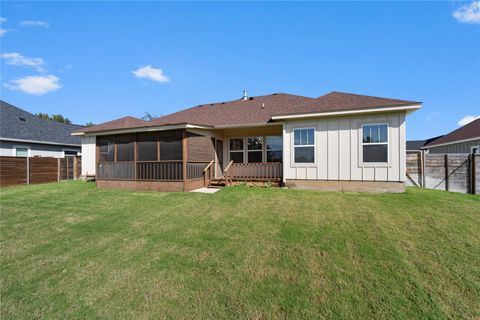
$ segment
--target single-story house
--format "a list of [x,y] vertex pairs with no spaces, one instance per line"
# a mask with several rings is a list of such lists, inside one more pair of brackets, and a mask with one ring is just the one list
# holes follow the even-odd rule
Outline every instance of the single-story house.
[[429,143],[434,141],[434,140],[438,139],[443,136],[438,136],[432,138],[421,140],[407,140],[406,143],[406,149],[407,153],[410,152],[418,152],[422,151],[422,147]]
[[26,111],[0,100],[0,156],[35,157],[50,157],[61,158],[80,155],[81,151],[81,141],[80,137],[71,135],[72,132],[82,129],[83,126],[61,123],[50,120],[42,119]]
[[421,108],[421,102],[383,98],[339,92],[334,92],[315,98],[282,93],[250,97],[245,92],[242,98],[232,101],[204,104],[149,121],[128,117],[79,130],[74,134],[82,137],[82,175],[96,175],[97,186],[168,191],[186,191],[198,188],[214,181],[271,181],[292,187],[340,190],[363,190],[400,191],[404,189],[405,177],[406,136],[405,118],[407,114]]
[[428,153],[469,153],[476,154],[480,153],[480,118],[479,118],[447,134],[425,144],[421,149]]

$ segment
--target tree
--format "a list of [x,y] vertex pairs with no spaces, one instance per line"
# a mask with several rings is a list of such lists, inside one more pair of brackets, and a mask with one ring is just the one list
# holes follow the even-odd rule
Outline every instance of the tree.
[[35,115],[42,119],[48,120],[52,120],[58,122],[67,124],[71,124],[71,120],[65,117],[60,114],[55,114],[51,116],[49,114],[45,113],[38,113]]
[[155,115],[157,114],[152,114],[148,112],[144,112],[144,116],[141,119],[148,121],[156,119],[160,117],[161,116]]
[[87,127],[90,127],[96,125],[92,122],[88,122],[84,125]]

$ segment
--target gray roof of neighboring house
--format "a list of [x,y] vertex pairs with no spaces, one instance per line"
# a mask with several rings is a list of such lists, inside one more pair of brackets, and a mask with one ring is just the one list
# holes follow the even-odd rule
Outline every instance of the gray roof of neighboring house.
[[72,132],[83,128],[83,126],[77,125],[60,123],[55,121],[42,119],[26,111],[0,100],[0,139],[5,140],[20,140],[37,141],[46,143],[72,145],[76,145],[81,146],[81,138],[77,136],[71,136]]
[[406,141],[406,150],[409,151],[419,151],[421,150],[423,146],[440,138],[444,136],[438,136],[432,138],[421,140],[410,140]]

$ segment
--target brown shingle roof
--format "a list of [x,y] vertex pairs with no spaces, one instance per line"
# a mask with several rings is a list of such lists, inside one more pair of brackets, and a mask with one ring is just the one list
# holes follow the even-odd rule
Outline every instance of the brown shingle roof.
[[458,141],[475,138],[480,138],[480,119],[477,119],[445,135],[440,138],[433,141],[425,145],[423,148],[429,148],[438,145],[448,143],[452,143]]
[[385,107],[419,104],[419,102],[383,98],[336,92],[332,92],[323,96],[314,99],[309,97],[280,93],[262,96],[251,97],[246,100],[242,99],[224,102],[205,104],[194,107],[161,117],[147,122],[133,117],[126,117],[85,129],[79,132],[94,132],[119,129],[155,126],[186,124],[193,124],[207,126],[226,126],[260,124],[265,124],[272,120],[272,116],[350,110],[358,110]]
[[246,100],[241,99],[227,102],[204,104],[158,118],[149,122],[150,126],[184,123],[198,124],[212,126],[220,126],[265,123],[269,122],[273,114],[287,112],[295,105],[303,103],[311,98],[302,96],[280,93],[262,96],[251,97]]
[[357,110],[387,107],[414,105],[420,104],[421,102],[385,98],[347,93],[333,91],[333,92],[327,94],[314,99],[309,100],[302,104],[296,105],[289,109],[288,112],[276,114],[279,115],[290,115],[295,114],[316,113],[327,112],[342,111]]
[[86,133],[89,132],[95,132],[112,130],[132,128],[145,126],[148,122],[131,116],[128,116],[100,124],[89,127],[84,128],[75,132],[79,133],[84,132]]

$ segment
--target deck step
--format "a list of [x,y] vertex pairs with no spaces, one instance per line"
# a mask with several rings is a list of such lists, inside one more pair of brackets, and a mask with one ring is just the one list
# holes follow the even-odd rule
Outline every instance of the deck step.
[[208,187],[222,187],[226,185],[225,180],[223,179],[212,179],[209,183]]

